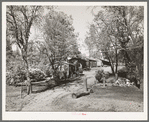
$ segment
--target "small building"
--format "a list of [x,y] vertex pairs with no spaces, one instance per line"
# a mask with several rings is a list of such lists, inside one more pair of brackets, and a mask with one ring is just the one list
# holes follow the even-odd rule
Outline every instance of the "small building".
[[102,67],[103,65],[103,64],[102,60],[98,59],[97,60],[97,67]]
[[86,62],[88,61],[86,60],[78,57],[74,57],[70,59],[69,58],[69,63],[75,63],[73,62],[78,61],[78,63],[81,63],[82,67],[82,68],[86,68],[87,66]]
[[101,60],[103,64],[103,65],[110,66],[111,66],[111,63],[109,61],[105,60]]
[[90,68],[95,67],[97,67],[97,60],[92,58],[88,58],[89,62],[89,66]]
[[100,66],[104,64],[102,62],[100,59],[97,59],[90,57],[91,58],[83,56],[80,54],[81,55],[74,56],[70,58],[70,56],[68,59],[69,63],[74,63],[74,61],[79,61],[77,62],[82,64],[82,68],[85,69],[83,68],[88,68],[97,67],[99,64]]

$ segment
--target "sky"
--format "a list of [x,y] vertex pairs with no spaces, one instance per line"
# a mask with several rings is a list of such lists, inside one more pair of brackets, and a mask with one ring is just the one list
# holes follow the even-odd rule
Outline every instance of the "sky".
[[78,43],[80,46],[79,45],[81,53],[86,55],[87,56],[89,55],[88,50],[87,50],[85,45],[84,42],[85,37],[86,33],[87,30],[88,32],[88,27],[90,22],[91,24],[93,20],[93,14],[92,16],[91,11],[89,8],[88,10],[86,6],[58,6],[58,8],[57,9],[64,12],[68,15],[71,15],[73,19],[73,25],[75,29],[76,30],[74,31],[79,33]]

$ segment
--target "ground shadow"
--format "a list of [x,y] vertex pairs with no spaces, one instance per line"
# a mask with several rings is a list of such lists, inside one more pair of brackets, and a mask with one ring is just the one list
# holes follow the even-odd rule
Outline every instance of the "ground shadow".
[[[64,80],[66,79],[60,80],[55,80],[55,83],[53,84],[47,83],[47,85],[33,85],[32,88],[32,93],[39,93],[43,92],[47,90],[52,90],[53,88],[53,91],[55,87],[61,87],[65,86],[69,83],[71,83],[78,80],[81,80],[81,77],[75,77],[77,78],[68,79]],[[84,75],[83,73],[82,77]]]
[[45,91],[53,87],[47,86],[43,87],[43,85],[41,89],[41,86],[37,85],[39,86],[34,85],[32,91],[32,93],[40,93]]
[[126,87],[112,86],[108,86],[104,89],[101,88],[101,86],[96,86],[92,89],[94,90],[94,94],[93,94],[89,97],[94,98],[105,98],[118,100],[129,101],[140,102],[138,103],[143,102],[143,91],[139,90],[138,88],[134,86],[130,87]]

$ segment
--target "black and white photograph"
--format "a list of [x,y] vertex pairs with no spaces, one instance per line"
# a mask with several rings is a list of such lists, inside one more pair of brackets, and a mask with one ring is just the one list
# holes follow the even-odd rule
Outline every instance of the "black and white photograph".
[[2,54],[3,58],[2,63],[3,78],[2,83],[2,116],[4,120],[115,120],[146,120],[148,115],[147,110],[147,47],[147,2],[63,2],[2,2]]

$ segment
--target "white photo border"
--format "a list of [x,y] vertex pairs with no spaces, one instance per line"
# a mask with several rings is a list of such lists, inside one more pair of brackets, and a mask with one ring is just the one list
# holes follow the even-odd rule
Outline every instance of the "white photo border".
[[[148,69],[147,50],[148,47],[147,42],[147,2],[2,2],[2,77],[2,120],[147,120],[148,114],[148,93],[147,95],[148,88],[147,90],[148,85],[147,80],[148,82],[147,74],[148,76],[147,67]],[[6,112],[5,109],[6,100],[5,102],[6,96],[6,70],[6,22],[6,6],[8,5],[46,5],[69,6],[93,6],[91,5],[98,6],[144,6],[144,112],[84,112],[86,115],[87,116],[81,116],[80,113],[83,113],[81,112],[75,112],[78,114],[74,115],[73,112]]]

